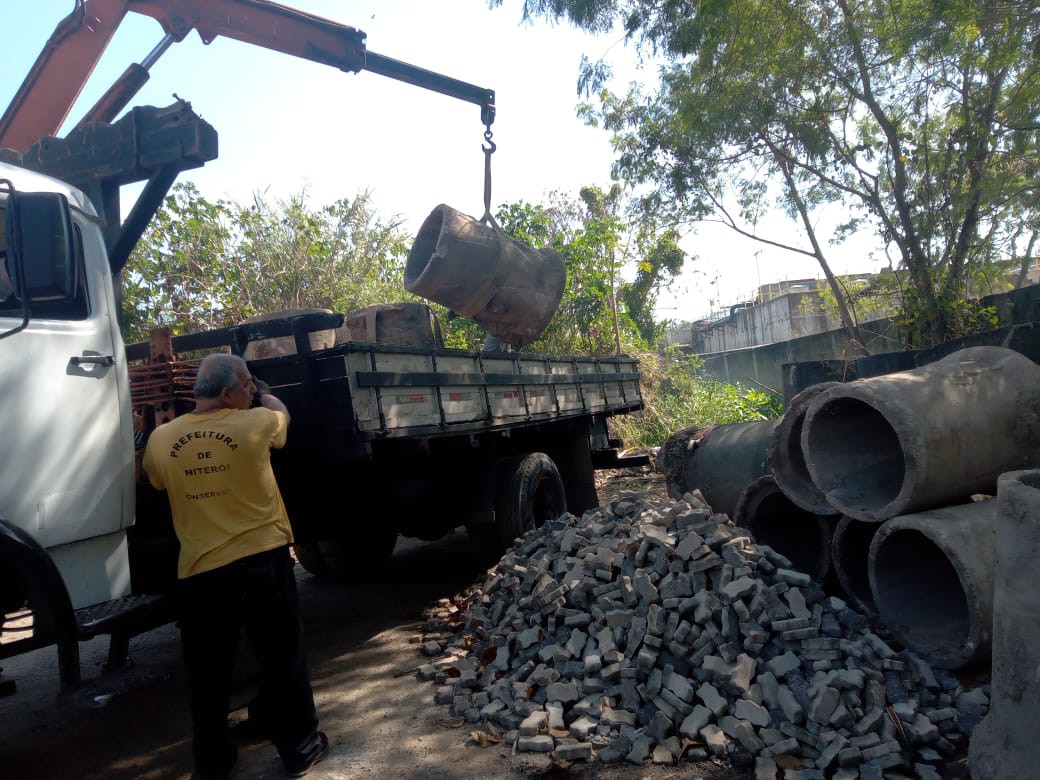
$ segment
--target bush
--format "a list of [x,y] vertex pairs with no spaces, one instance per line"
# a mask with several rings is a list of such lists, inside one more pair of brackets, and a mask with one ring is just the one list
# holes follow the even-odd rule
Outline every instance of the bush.
[[698,356],[686,355],[673,346],[662,355],[652,353],[639,355],[645,409],[639,412],[613,418],[615,429],[628,448],[637,449],[661,446],[668,437],[686,428],[712,424],[724,424],[778,418],[782,412],[781,398],[777,395],[722,382],[699,373],[703,363]]

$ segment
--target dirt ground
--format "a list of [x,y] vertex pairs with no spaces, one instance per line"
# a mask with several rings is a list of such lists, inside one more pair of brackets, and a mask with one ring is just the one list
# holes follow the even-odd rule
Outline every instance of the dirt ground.
[[[519,778],[553,776],[620,778],[739,778],[745,775],[714,763],[676,767],[573,767],[566,773],[537,757],[512,755],[508,745],[478,748],[469,741],[469,729],[444,727],[447,708],[433,705],[433,685],[416,681],[413,670],[422,660],[415,645],[424,608],[460,591],[480,577],[485,567],[470,553],[464,533],[459,533],[431,544],[402,539],[383,576],[364,584],[322,583],[297,566],[307,646],[321,728],[328,733],[332,747],[329,758],[310,773],[309,778],[390,778],[406,779]],[[131,643],[132,667],[112,672],[102,672],[108,641],[102,637],[82,646],[83,689],[71,696],[59,697],[55,649],[49,648],[2,662],[4,675],[16,680],[17,693],[0,699],[0,778],[22,778],[188,778],[191,773],[190,732],[177,630],[172,624],[136,637]],[[272,745],[241,735],[235,778],[282,778],[280,762]],[[604,503],[623,491],[663,493],[660,478],[646,471],[628,470],[608,474],[599,494]],[[249,657],[243,654],[232,721],[239,724],[244,718],[244,704],[252,695]]]

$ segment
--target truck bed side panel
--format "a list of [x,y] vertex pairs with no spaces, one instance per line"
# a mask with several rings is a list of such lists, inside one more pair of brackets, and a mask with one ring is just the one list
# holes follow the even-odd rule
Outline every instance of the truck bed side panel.
[[445,350],[399,350],[383,345],[352,344],[342,352],[359,434],[379,437],[405,435],[418,429],[447,431],[483,424],[486,428],[509,427],[531,420],[573,417],[591,413],[616,413],[640,408],[642,403],[638,382],[638,362],[631,358],[580,358],[511,354],[492,355]]

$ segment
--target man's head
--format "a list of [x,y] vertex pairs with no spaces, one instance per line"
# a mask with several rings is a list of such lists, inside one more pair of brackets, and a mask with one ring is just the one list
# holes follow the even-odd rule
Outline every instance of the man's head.
[[201,363],[197,375],[194,391],[197,405],[209,409],[223,408],[246,409],[250,407],[256,389],[245,361],[237,356],[220,353],[215,353],[205,357]]

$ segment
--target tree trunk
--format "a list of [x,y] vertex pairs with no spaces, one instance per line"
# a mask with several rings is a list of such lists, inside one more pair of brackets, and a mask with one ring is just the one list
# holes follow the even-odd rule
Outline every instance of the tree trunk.
[[1014,289],[1020,289],[1028,277],[1029,266],[1033,259],[1033,250],[1038,237],[1038,231],[1034,230],[1031,234],[1030,239],[1024,254],[1021,260],[1020,267],[1014,285]]
[[769,140],[765,138],[784,176],[789,196],[799,213],[805,230],[813,248],[814,254],[823,271],[829,287],[834,295],[840,318],[847,339],[855,351],[863,355],[870,354],[858,325],[849,309],[845,294],[829,266],[817,237],[804,202],[798,190],[797,185],[791,172],[790,161],[786,154]]
[[616,259],[614,250],[612,248],[610,267],[611,302],[616,352],[617,356],[622,354],[622,347],[621,342],[617,301],[615,273],[616,267]]

